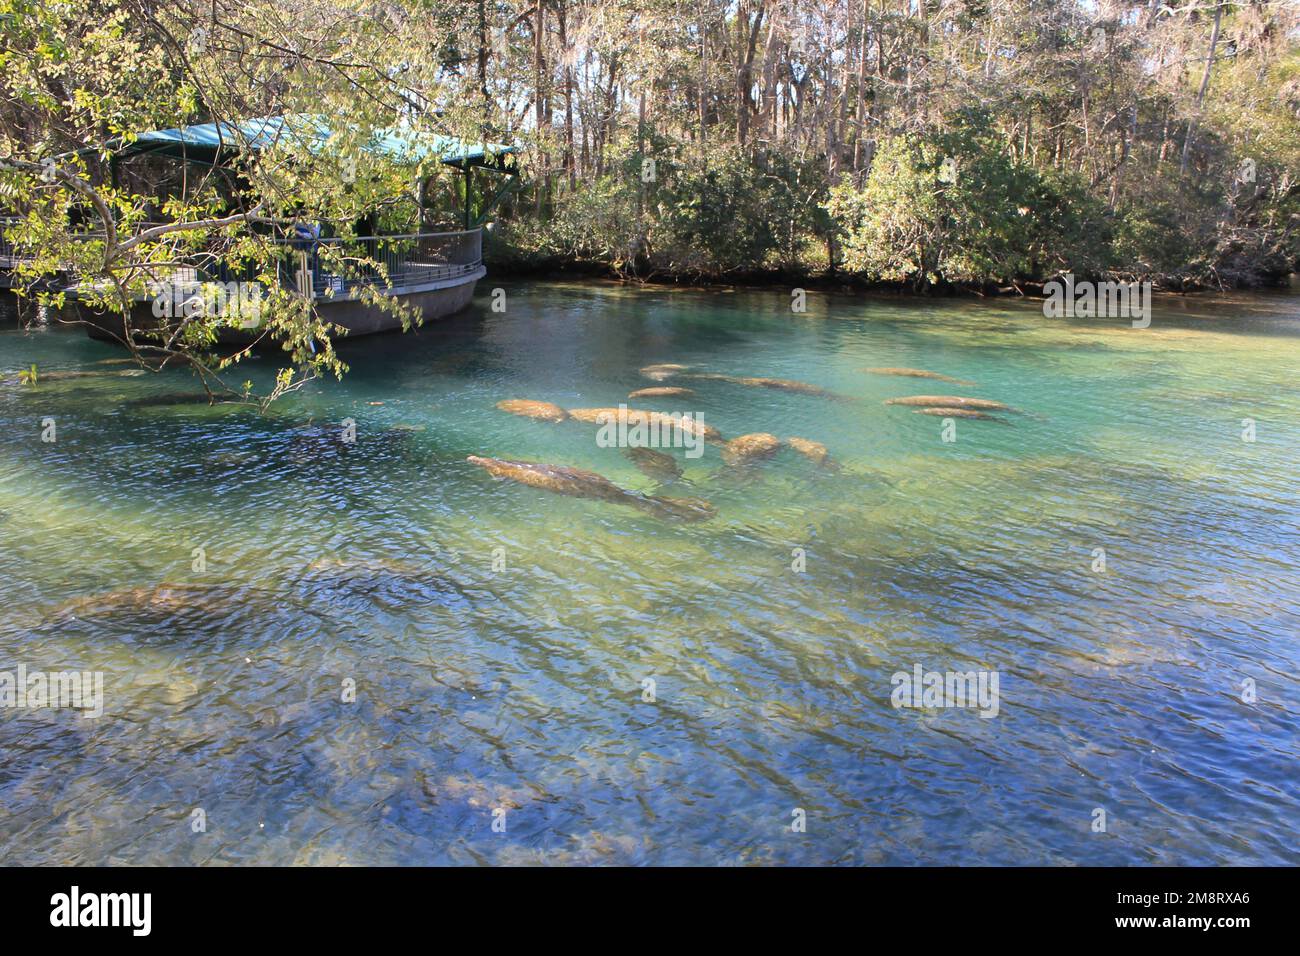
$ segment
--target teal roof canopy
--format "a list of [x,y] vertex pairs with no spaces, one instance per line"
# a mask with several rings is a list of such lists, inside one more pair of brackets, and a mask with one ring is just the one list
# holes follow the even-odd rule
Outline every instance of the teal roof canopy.
[[[214,165],[225,154],[271,148],[318,153],[329,149],[333,131],[322,117],[303,115],[256,118],[235,123],[217,122],[140,133],[130,140],[120,139],[112,145],[118,156],[163,155]],[[459,168],[478,167],[513,173],[516,167],[516,147],[500,144],[471,144],[457,138],[395,127],[376,131],[363,149],[397,163],[413,165],[431,159]]]

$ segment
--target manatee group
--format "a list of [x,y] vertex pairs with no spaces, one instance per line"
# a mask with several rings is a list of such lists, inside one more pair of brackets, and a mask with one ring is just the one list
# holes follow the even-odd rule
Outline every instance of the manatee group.
[[688,415],[672,415],[660,412],[622,407],[602,407],[566,409],[552,403],[521,399],[509,399],[497,403],[496,408],[514,414],[550,422],[560,422],[568,419],[602,425],[618,423],[620,414],[629,429],[638,427],[663,430],[675,429],[715,444],[721,444],[723,439],[719,431]]
[[[728,465],[741,466],[771,458],[785,445],[819,466],[833,467],[825,444],[794,436],[784,441],[767,432],[748,433],[726,442],[719,430],[688,415],[675,415],[623,406],[565,409],[553,403],[524,399],[506,399],[495,406],[505,412],[550,422],[575,421],[606,426],[620,423],[630,431],[623,453],[640,472],[660,482],[680,479],[683,469],[672,456],[656,449],[655,432],[661,436],[675,430],[722,447],[722,458]],[[470,456],[468,460],[496,476],[562,494],[630,504],[666,516],[692,518],[712,516],[713,506],[695,499],[669,499],[632,493],[594,472],[543,463]],[[817,387],[787,379],[743,378],[705,373],[687,373],[697,378],[726,380],[742,384],[816,394],[830,395]],[[643,388],[632,392],[630,398],[692,395],[691,389],[671,386]],[[648,365],[640,371],[653,378],[686,373],[686,365]],[[632,434],[632,430],[645,430],[640,437]]]

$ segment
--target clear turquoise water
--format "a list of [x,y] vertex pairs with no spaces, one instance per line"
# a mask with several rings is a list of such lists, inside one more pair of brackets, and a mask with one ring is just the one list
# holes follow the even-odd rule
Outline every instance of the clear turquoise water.
[[[511,284],[504,315],[481,309],[414,334],[348,342],[349,376],[286,399],[266,416],[163,401],[195,387],[185,374],[122,376],[112,350],[71,329],[0,326],[0,372],[89,369],[106,375],[0,388],[0,668],[103,670],[107,714],[93,721],[66,710],[0,710],[0,863],[781,863],[1196,864],[1300,862],[1300,543],[1296,479],[1300,434],[1300,301],[1276,295],[1159,301],[1150,331],[1100,320],[1046,321],[1031,303],[810,297],[807,314],[790,315],[788,292],[673,292],[588,284]],[[823,441],[840,467],[822,470],[789,451],[747,471],[725,467],[715,446],[685,465],[684,481],[661,487],[581,423],[548,424],[498,412],[497,400],[530,397],[568,407],[618,405],[652,362],[685,363],[705,372],[800,379],[838,393],[839,400],[695,379],[692,399],[634,400],[634,407],[697,412],[728,436],[760,430]],[[636,491],[707,498],[719,511],[710,522],[674,524],[633,509],[496,481],[464,460],[471,454],[581,465]],[[892,708],[890,675],[919,663],[929,670],[994,669],[1000,674],[1000,714]],[[882,403],[889,397],[939,393],[992,397],[1024,411],[1004,424],[957,420],[956,442],[942,442],[943,420]],[[862,373],[863,366],[913,366],[973,380],[975,387]],[[273,355],[247,368],[262,381],[274,372]],[[344,418],[357,421],[356,444],[339,441]],[[39,440],[44,417],[56,419],[57,442]],[[790,831],[793,808],[807,812],[807,833]],[[1107,833],[1091,832],[1095,807],[1107,811]],[[1092,571],[1094,548],[1107,550],[1106,573]],[[1243,442],[1241,419],[1255,420],[1257,441]],[[193,548],[206,549],[206,571],[192,571]],[[1240,700],[1245,678],[1256,681],[1257,701]],[[506,832],[491,829],[495,807],[505,808]],[[805,550],[806,572],[791,570],[794,548]]]

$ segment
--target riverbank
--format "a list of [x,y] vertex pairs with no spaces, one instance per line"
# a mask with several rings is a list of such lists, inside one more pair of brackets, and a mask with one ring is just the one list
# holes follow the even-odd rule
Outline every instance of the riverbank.
[[[860,274],[843,271],[776,269],[739,270],[717,275],[653,270],[643,274],[621,268],[610,262],[554,258],[525,258],[494,248],[489,241],[484,248],[485,264],[491,278],[525,281],[544,281],[557,278],[572,279],[586,278],[610,280],[635,285],[663,285],[702,289],[725,287],[764,289],[792,288],[843,293],[867,293],[885,296],[1043,298],[1044,286],[1056,277],[1019,281],[1013,284],[940,282],[918,289],[914,283],[874,280]],[[1155,293],[1173,295],[1300,291],[1300,272],[1272,275],[1268,281],[1253,285],[1216,286],[1163,275],[1139,277],[1103,274],[1077,275],[1077,279],[1098,282],[1119,282],[1150,281]]]

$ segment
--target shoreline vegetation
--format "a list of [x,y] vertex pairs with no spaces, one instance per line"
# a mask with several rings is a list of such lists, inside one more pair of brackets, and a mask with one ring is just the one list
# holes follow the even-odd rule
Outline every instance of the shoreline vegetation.
[[[783,270],[747,270],[716,276],[705,276],[657,272],[646,275],[622,274],[607,263],[553,260],[535,264],[496,260],[486,257],[491,279],[507,281],[532,281],[582,279],[642,287],[672,287],[685,290],[750,289],[788,292],[795,287],[827,294],[863,295],[906,298],[943,297],[999,298],[1004,297],[1044,300],[1049,296],[1045,288],[1060,277],[1019,281],[1011,285],[988,283],[941,283],[918,289],[909,282],[872,279],[859,274],[842,272],[800,273]],[[1175,288],[1153,280],[1153,294],[1157,296],[1210,296],[1238,292],[1285,292],[1300,289],[1300,273],[1288,273],[1251,286],[1217,287],[1206,284],[1189,284]],[[1077,280],[1125,282],[1105,273],[1088,276],[1075,276]]]
[[[1192,0],[1177,7],[1144,0],[836,0],[811,10],[783,0],[568,0],[399,0],[379,11],[363,4],[287,7],[272,0],[121,0],[51,5],[0,0],[0,240],[13,284],[28,298],[63,307],[68,276],[76,276],[82,308],[119,315],[149,297],[160,273],[201,260],[205,274],[253,276],[277,291],[287,243],[305,235],[339,243],[483,226],[490,278],[566,275],[692,285],[768,285],[881,293],[1035,295],[1061,275],[1176,292],[1279,287],[1300,267],[1300,6],[1268,0]],[[343,376],[330,323],[310,296],[279,296],[260,334],[283,355],[271,390],[258,393],[237,367],[249,352],[219,353],[223,316],[206,312],[128,331],[129,348],[193,370],[206,388],[266,403],[320,376]],[[509,174],[499,183],[433,153],[394,158],[376,145],[447,139],[511,149]],[[200,124],[224,133],[209,160],[130,147],[142,133]],[[372,245],[347,267],[383,281],[387,269]],[[271,116],[291,135],[270,142],[245,130]],[[396,296],[373,295],[370,305],[418,323]]]
[[[485,263],[493,280],[510,281],[585,280],[648,288],[669,288],[704,291],[730,289],[765,290],[787,293],[796,288],[832,295],[857,295],[919,299],[927,297],[944,298],[1014,298],[1046,302],[1051,291],[1046,288],[1061,277],[1017,281],[1013,284],[944,282],[919,289],[906,281],[886,281],[848,272],[797,272],[779,269],[738,271],[714,276],[654,272],[644,275],[622,273],[608,263],[557,259],[525,263],[507,258],[495,259],[485,243]],[[1155,297],[1189,297],[1222,295],[1234,292],[1283,293],[1300,291],[1300,272],[1291,272],[1248,286],[1223,287],[1189,283],[1177,288],[1147,276],[1152,285]],[[1074,277],[1081,281],[1129,281],[1106,273]]]

